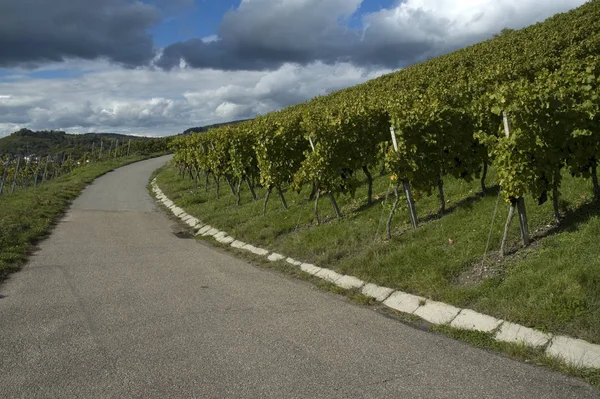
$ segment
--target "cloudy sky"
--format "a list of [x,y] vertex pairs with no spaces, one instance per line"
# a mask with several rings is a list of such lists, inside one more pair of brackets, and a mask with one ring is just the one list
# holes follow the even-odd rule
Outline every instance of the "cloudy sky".
[[488,38],[505,28],[520,28],[581,5],[584,0],[144,0],[0,0],[0,138],[24,127],[32,129],[58,129],[73,132],[116,132],[157,136],[176,134],[190,127],[255,116],[353,85],[414,63]]

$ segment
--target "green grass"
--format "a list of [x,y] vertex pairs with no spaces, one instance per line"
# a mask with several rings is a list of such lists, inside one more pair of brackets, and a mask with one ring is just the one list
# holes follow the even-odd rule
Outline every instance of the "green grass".
[[[286,194],[289,210],[284,210],[276,195],[271,196],[266,217],[262,215],[262,198],[253,202],[248,191],[242,191],[242,205],[238,206],[226,183],[221,185],[221,200],[216,200],[213,186],[208,191],[189,180],[181,180],[173,167],[166,167],[158,175],[158,184],[167,195],[187,212],[241,240],[311,263],[355,276],[364,280],[475,310],[534,328],[600,343],[600,246],[596,242],[600,234],[600,205],[590,201],[592,189],[590,182],[565,176],[561,192],[561,208],[565,218],[561,229],[552,229],[553,215],[551,201],[539,207],[536,200],[527,198],[530,231],[535,239],[530,248],[522,249],[517,219],[513,224],[510,235],[511,255],[503,260],[497,255],[508,209],[504,202],[500,201],[493,227],[483,275],[479,273],[490,230],[498,193],[496,176],[492,170],[488,178],[489,193],[482,199],[478,181],[468,183],[450,178],[444,180],[448,212],[442,217],[438,217],[439,201],[435,195],[418,198],[416,205],[421,224],[417,230],[411,229],[406,208],[402,201],[394,219],[392,240],[385,240],[385,223],[393,198],[384,202],[390,179],[383,177],[376,178],[374,191],[379,199],[374,206],[366,207],[366,185],[360,188],[354,198],[342,196],[337,199],[345,218],[336,221],[328,199],[321,199],[319,211],[323,223],[317,227],[313,222],[313,202],[307,203],[308,192]],[[257,194],[264,197],[264,190],[258,189]]]
[[0,196],[0,282],[6,278],[9,273],[17,271],[25,263],[28,254],[34,250],[36,243],[48,235],[53,226],[64,213],[73,199],[77,197],[82,189],[98,177],[116,168],[148,157],[133,156],[114,160],[110,160],[76,169],[72,172],[39,186],[35,189],[28,189]]

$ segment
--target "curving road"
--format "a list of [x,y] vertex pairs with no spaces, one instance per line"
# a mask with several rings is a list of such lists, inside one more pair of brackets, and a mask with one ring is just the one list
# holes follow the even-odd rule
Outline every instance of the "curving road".
[[418,330],[300,282],[260,269],[194,240],[177,238],[172,231],[173,223],[157,208],[145,189],[150,173],[166,161],[164,157],[127,166],[103,176],[86,189],[25,268],[0,287],[0,351],[0,398],[13,398],[525,398],[599,398],[600,393],[583,382],[483,351],[444,337]]

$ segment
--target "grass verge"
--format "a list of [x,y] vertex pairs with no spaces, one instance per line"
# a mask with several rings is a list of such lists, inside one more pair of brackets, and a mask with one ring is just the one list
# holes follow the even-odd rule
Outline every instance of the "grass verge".
[[88,184],[98,177],[119,167],[151,157],[133,156],[103,162],[76,169],[72,172],[39,186],[35,189],[29,189],[10,194],[0,196],[0,282],[6,279],[9,274],[20,269],[39,241],[47,236],[53,227],[67,209],[70,204]]

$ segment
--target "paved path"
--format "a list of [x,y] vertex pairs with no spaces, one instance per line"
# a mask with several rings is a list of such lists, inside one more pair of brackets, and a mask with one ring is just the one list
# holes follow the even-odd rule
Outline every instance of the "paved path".
[[172,232],[172,223],[154,204],[145,189],[151,172],[166,160],[161,157],[122,168],[99,179],[76,200],[69,213],[23,269],[0,288],[0,336],[0,398],[416,398],[599,398],[600,394],[582,382],[549,371],[510,360],[437,335],[418,330],[300,282],[252,266],[194,240],[177,238]]

